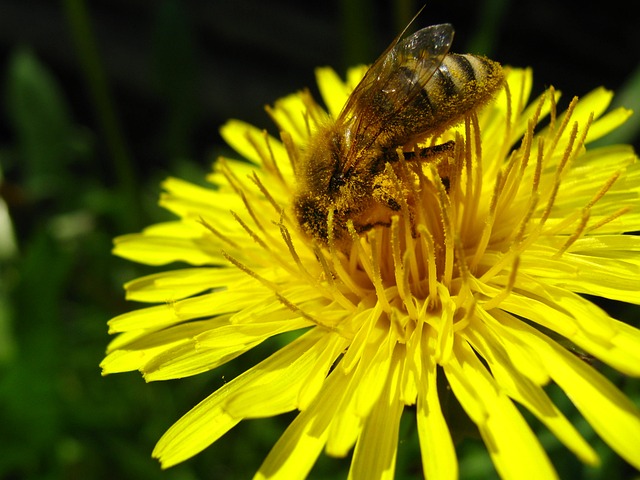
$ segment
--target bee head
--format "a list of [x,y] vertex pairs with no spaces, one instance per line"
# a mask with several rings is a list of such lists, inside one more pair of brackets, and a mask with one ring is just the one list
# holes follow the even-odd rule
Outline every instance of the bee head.
[[316,196],[308,195],[301,195],[294,200],[294,211],[298,223],[307,235],[320,241],[326,243],[328,239],[328,211],[326,201]]
[[337,193],[342,186],[345,185],[349,176],[348,172],[343,172],[337,169],[330,178],[328,188],[328,193],[333,194]]

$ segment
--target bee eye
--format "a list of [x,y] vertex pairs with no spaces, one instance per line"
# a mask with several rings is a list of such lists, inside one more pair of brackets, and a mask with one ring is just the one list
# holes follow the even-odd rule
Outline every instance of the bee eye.
[[329,191],[334,192],[332,191],[336,191],[342,186],[346,183],[347,178],[343,172],[337,172],[331,176],[329,183]]

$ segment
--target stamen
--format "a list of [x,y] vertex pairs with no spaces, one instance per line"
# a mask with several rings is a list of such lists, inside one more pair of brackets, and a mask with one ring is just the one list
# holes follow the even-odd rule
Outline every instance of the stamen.
[[[326,114],[319,104],[317,103],[308,89],[304,89],[301,93],[300,97],[306,109],[307,114],[309,119],[313,121],[313,123],[317,125],[323,122],[326,116]],[[307,125],[307,129],[309,134],[311,134],[311,130],[309,125]]]
[[341,333],[333,326],[327,325],[318,319],[306,312],[290,301],[281,293],[281,289],[274,283],[266,279],[253,270],[248,267],[223,250],[222,255],[231,263],[239,269],[258,281],[268,288],[273,291],[277,299],[287,307],[293,311],[299,314],[304,318],[318,326],[322,327],[334,332]]
[[[527,126],[521,146],[519,150],[523,151],[521,170],[521,175],[523,175],[527,168],[531,152],[532,142],[535,135],[535,128],[539,122],[543,107],[546,102],[546,97],[551,93],[546,90],[537,103],[536,108],[532,116],[529,120]],[[538,146],[539,147],[538,156],[540,156],[542,152],[543,138],[545,137],[540,136]]]
[[249,202],[243,191],[240,196],[244,204],[247,211],[252,219],[254,223],[259,229],[262,232],[271,239],[273,239],[271,234],[270,229],[265,228],[264,224],[260,217],[256,214],[254,209]]
[[285,220],[289,221],[285,210],[280,206],[265,187],[260,179],[254,171],[250,177],[249,175],[250,180],[259,188],[260,192],[264,195],[267,200],[272,206],[277,214],[281,216]]
[[499,200],[500,210],[505,209],[510,209],[519,189],[521,180],[514,172],[516,172],[516,166],[518,158],[517,151],[513,151],[509,157],[508,161],[507,161],[501,176],[502,183],[499,188],[500,191],[499,196]]
[[538,192],[542,172],[542,168],[544,156],[544,139],[542,136],[538,138],[538,150],[536,158],[536,164],[534,174],[532,181],[532,194]]
[[475,248],[475,252],[470,264],[469,267],[471,271],[475,271],[481,259],[485,252],[491,237],[495,220],[496,211],[499,194],[499,186],[501,182],[501,172],[498,173],[490,201],[489,209],[484,224],[482,233],[479,241]]
[[555,92],[555,88],[552,86],[548,89],[550,96],[549,94],[550,105],[551,103],[550,110],[550,115],[549,132],[553,132],[555,128],[555,124],[557,119],[556,117],[557,113],[557,105]]
[[462,285],[468,284],[471,274],[468,266],[463,244],[461,238],[458,236],[456,236],[454,244],[456,259],[457,259],[458,273],[461,280]]
[[[591,125],[593,121],[593,112],[591,112],[582,130],[580,137],[577,139],[576,146],[573,150],[567,163],[572,163],[575,158],[580,154],[581,154],[585,144],[586,138],[589,132]],[[578,123],[577,120],[574,124],[576,129],[578,129]]]
[[401,193],[396,200],[399,202],[401,208],[402,216],[408,219],[410,214],[406,194],[401,194],[403,193],[404,185],[400,181],[390,163],[387,163],[385,167],[385,174],[393,183],[393,187],[397,192]]
[[216,229],[210,224],[202,217],[198,218],[198,222],[202,225],[214,235],[230,246],[236,249],[239,248],[239,245]]
[[268,229],[266,229],[259,217],[255,212],[246,195],[248,191],[236,176],[231,172],[226,163],[223,163],[221,170],[227,179],[230,185],[235,192],[241,199],[247,211],[255,224],[259,229],[262,232],[271,240],[274,240]]
[[[473,167],[472,150],[470,145],[471,143],[471,125],[469,116],[465,116],[465,132],[464,155],[464,168],[466,172],[465,198],[466,200],[465,205],[469,204],[473,207],[477,202],[474,201],[473,192],[475,186],[473,179],[474,172]],[[467,217],[473,218],[473,215],[468,215]]]
[[[261,248],[268,252],[272,260],[282,267],[285,271],[295,275],[295,271],[289,262],[284,260],[278,253],[273,251],[269,246],[269,242],[266,242],[255,233],[234,211],[230,211],[231,214],[236,221]],[[248,252],[247,255],[251,254],[255,259],[256,264],[259,264],[264,261],[264,257],[259,257],[254,253]],[[270,244],[276,244],[275,239]]]
[[604,218],[587,229],[585,233],[589,233],[596,230],[618,218],[623,215],[627,213],[631,210],[631,206],[625,206],[620,209],[609,216]]
[[[563,120],[554,137],[553,138],[548,151],[544,154],[550,159],[559,141],[562,137],[568,125],[578,101],[578,97],[574,97],[570,103],[563,117]],[[555,119],[556,105],[554,96],[551,96],[552,104],[551,115],[552,121],[549,127],[549,134],[553,133],[553,126],[555,123]],[[572,132],[572,136],[575,137],[575,133]],[[576,130],[575,123],[574,124],[574,130]]]
[[[541,224],[545,223],[549,216],[556,199],[562,179],[562,173],[569,160],[577,134],[577,123],[574,123],[570,135],[568,144],[556,169],[553,187],[552,185],[551,193],[547,200],[546,207],[541,216],[540,221]],[[557,144],[557,139],[553,141]]]
[[[475,196],[475,200],[479,200],[482,190],[483,174],[482,138],[477,113],[474,112],[471,116],[471,121],[473,136],[475,147],[475,160],[473,163],[473,174],[475,177],[474,188]],[[481,203],[478,201],[473,201],[476,207]],[[477,207],[474,211],[474,216],[477,209]]]
[[391,223],[391,236],[392,256],[394,264],[394,274],[399,295],[403,302],[410,318],[414,320],[418,319],[416,307],[413,302],[413,296],[410,288],[408,276],[402,257],[399,236],[399,216],[393,215]]
[[[464,232],[471,231],[473,225],[477,222],[478,209],[481,203],[480,198],[482,194],[482,185],[483,179],[482,160],[481,134],[477,116],[475,113],[467,117],[465,124],[466,142],[464,142],[466,175],[467,175],[466,194],[464,205],[464,211],[461,218],[462,222],[460,230]],[[473,141],[474,147],[475,159],[472,153],[471,145]]]
[[[426,293],[422,288],[423,268],[423,262],[418,260],[416,248],[418,248],[416,240],[412,238],[407,240],[406,245],[408,246],[404,253],[403,260],[408,273],[407,274],[410,284],[414,286],[414,295],[420,298]],[[405,232],[412,228],[409,224],[406,219],[403,219],[405,226]]]
[[262,131],[264,139],[268,152],[268,157],[270,160],[268,166],[269,171],[275,174],[275,175],[282,183],[286,185],[286,182],[279,167],[272,148],[270,138],[271,138],[266,130]]
[[327,241],[330,252],[335,252],[336,249],[334,235],[334,212],[333,208],[330,208],[327,217]]
[[[405,187],[409,189],[408,195],[402,194],[400,199],[403,215],[405,236],[407,245],[411,245],[412,233],[412,226],[411,226],[413,218],[417,213],[410,209],[406,198],[414,199],[414,203],[419,197],[419,193],[416,187],[416,183],[408,166],[401,148],[398,152],[398,167],[401,177],[405,180],[402,184],[395,174],[395,171],[393,176],[397,191],[402,192]],[[417,274],[417,270],[413,273]],[[421,172],[421,167],[418,168]]]
[[[453,168],[447,168],[450,188],[449,189],[449,194],[451,198],[452,204],[460,204],[462,201],[461,197],[462,195],[462,187],[461,185],[462,171],[464,167],[464,163],[463,158],[466,147],[463,137],[456,131],[455,137],[455,141],[453,155]],[[436,176],[436,180],[440,177]]]
[[438,302],[437,287],[437,270],[434,241],[432,235],[423,224],[419,224],[417,227],[420,237],[421,244],[426,248],[426,253],[424,256],[427,260],[428,297],[427,298],[427,303],[429,308],[436,306]]
[[371,247],[371,258],[370,256],[373,272],[371,279],[374,285],[378,302],[383,310],[388,314],[391,312],[391,307],[388,301],[382,279],[380,267],[377,234],[376,236],[377,229],[373,229],[368,232],[367,236]]
[[497,295],[483,304],[482,307],[487,311],[498,307],[500,303],[506,299],[510,294],[515,284],[520,258],[519,256],[515,256],[513,262],[511,270],[509,276],[507,284]]
[[527,125],[527,128],[524,135],[521,146],[518,150],[520,153],[520,168],[519,177],[522,178],[526,171],[530,159],[532,142],[534,137],[534,128],[538,121],[534,119],[530,119]]
[[327,325],[323,323],[318,319],[301,309],[295,304],[291,302],[278,292],[274,292],[276,297],[280,302],[291,310],[297,313],[307,320],[315,324],[319,327],[325,328],[346,338],[349,338],[341,333],[335,326],[331,325]]
[[516,233],[511,242],[510,247],[501,258],[496,261],[479,279],[482,282],[487,283],[504,268],[505,264],[512,258],[517,258],[519,254],[527,248],[538,236],[530,234],[525,238],[526,231],[537,205],[537,200],[533,198],[526,213],[522,218],[516,231]]
[[618,179],[622,173],[619,170],[610,177],[596,194],[592,198],[585,207],[591,209],[598,201],[604,197],[604,196]]
[[[443,230],[444,242],[444,267],[442,277],[442,281],[445,286],[449,286],[453,277],[454,261],[454,243],[453,235],[454,229],[452,223],[452,219],[450,215],[453,211],[446,191],[441,182],[435,182],[438,202],[441,214],[441,219]],[[430,166],[435,179],[437,177],[437,173],[434,166]]]
[[590,217],[590,209],[586,208],[582,210],[582,214],[580,223],[577,228],[574,232],[560,248],[552,257],[558,259],[566,250],[581,237],[584,232]]
[[282,132],[287,131],[286,126],[282,124],[279,120],[277,115],[276,110],[284,112],[286,110],[283,108],[279,108],[276,101],[276,109],[275,109],[269,105],[265,105],[264,109],[274,123],[278,129],[278,131]]
[[[266,111],[278,128],[279,131],[294,131],[302,138],[306,138],[310,132],[299,129],[299,125],[298,118],[294,118],[291,111],[287,108],[285,108],[283,101],[277,101],[275,109],[268,105],[264,107]],[[288,125],[284,125],[279,121],[277,112],[281,113],[289,121]],[[296,110],[295,115],[299,115],[299,111]]]
[[[504,121],[500,123],[503,128],[503,139],[500,145],[500,150],[495,154],[496,158],[505,158],[508,154],[509,150],[511,150],[513,141],[512,137],[513,135],[513,126],[514,122],[512,93],[508,82],[504,82],[503,87],[506,99],[506,114],[504,117]],[[487,165],[492,170],[499,166],[499,162],[493,162]],[[496,131],[496,138],[498,134]]]
[[248,267],[225,251],[223,249],[221,252],[224,257],[231,263],[239,269],[247,274],[253,278],[254,278],[274,292],[274,293],[280,291],[277,285],[261,276],[256,272]]
[[[278,224],[282,237],[288,249],[290,254],[300,273],[304,276],[306,280],[316,288],[322,291],[325,297],[329,297],[333,294],[338,291],[337,288],[330,288],[328,289],[311,274],[304,265],[304,264],[299,257],[291,239],[291,235],[288,229],[281,220]],[[329,275],[328,280],[331,287],[333,287],[333,276]],[[348,299],[345,304],[353,307],[353,305]]]
[[529,237],[527,240],[526,246],[530,245],[536,237],[532,231],[527,232],[527,228],[530,224],[532,218],[537,208],[540,196],[536,193],[530,195],[526,213],[522,218],[520,223],[515,231],[516,233],[512,240],[515,246],[518,246],[517,251],[522,251],[525,246],[524,244],[525,235],[528,233]]
[[[350,257],[354,263],[359,258],[360,263],[368,278],[372,280],[375,274],[370,259],[371,258],[370,254],[366,252],[360,240],[360,236],[355,229],[353,222],[350,218],[347,222],[347,228],[352,240],[352,253]],[[352,263],[351,267],[354,272],[356,268],[356,265]]]
[[323,271],[324,277],[329,285],[330,288],[335,288],[335,273],[331,269],[329,264],[322,250],[317,246],[319,245],[314,244],[313,247],[314,254],[321,266]]
[[[355,283],[353,275],[346,271],[342,262],[335,250],[330,250],[332,264],[337,276],[341,281],[343,285],[359,298],[366,296],[367,292]],[[333,288],[338,292],[341,290],[335,287]],[[350,301],[349,304],[354,305]]]
[[244,133],[244,137],[256,152],[262,161],[263,168],[268,171],[274,173],[278,173],[273,154],[268,145],[268,135],[266,130],[261,131],[262,139],[267,147],[266,152],[263,145],[260,144],[254,136],[252,130],[246,130]]
[[[512,97],[511,91],[508,82],[504,82],[504,87],[506,98],[506,102],[507,108],[504,125],[505,127],[505,140],[502,147],[508,149],[511,144],[511,140],[513,120]],[[519,98],[518,111],[521,111],[524,100],[523,97],[523,90],[522,90]],[[506,155],[506,150],[500,153],[502,153],[499,158],[504,158]]]
[[289,132],[281,130],[280,133],[280,137],[283,144],[287,153],[292,169],[295,175],[300,175],[301,173],[299,167],[301,163],[300,156],[300,152],[291,135]]
[[617,179],[620,172],[616,172],[601,188],[580,212],[575,212],[553,227],[549,232],[549,234],[558,234],[563,231],[576,220],[577,216],[584,217],[584,212],[590,210],[598,200],[602,198]]
[[465,282],[462,284],[457,296],[457,302],[460,306],[458,309],[459,313],[461,310],[463,314],[459,319],[454,319],[453,330],[454,333],[460,332],[470,324],[472,323],[477,305],[477,301],[471,289],[471,284],[473,280],[473,277],[469,277],[469,282]]
[[[299,267],[300,272],[304,274],[307,279],[312,280],[313,278],[306,268],[304,266],[298,255],[294,245],[293,244],[290,233],[286,226],[282,223],[282,218],[278,224],[277,224],[281,233],[283,239],[295,264]],[[317,283],[314,280],[313,283]]]
[[259,246],[271,253],[273,253],[269,248],[268,244],[259,237],[234,211],[230,211],[230,213],[238,223],[249,235]]

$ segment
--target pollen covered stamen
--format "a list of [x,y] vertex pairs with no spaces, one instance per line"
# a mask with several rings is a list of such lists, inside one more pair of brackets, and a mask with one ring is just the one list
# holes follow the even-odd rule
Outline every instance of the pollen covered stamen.
[[399,229],[400,220],[398,216],[392,216],[391,234],[392,254],[394,265],[394,269],[396,284],[398,288],[398,293],[403,302],[405,309],[411,319],[417,321],[418,315],[411,290],[409,279],[409,273],[405,266],[404,258],[412,253],[409,249],[405,251],[405,256],[402,255],[401,251]]

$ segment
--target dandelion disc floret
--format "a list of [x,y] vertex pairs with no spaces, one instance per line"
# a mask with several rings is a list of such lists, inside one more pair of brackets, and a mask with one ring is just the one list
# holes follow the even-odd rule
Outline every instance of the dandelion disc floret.
[[[214,442],[242,420],[299,411],[259,469],[256,478],[304,478],[323,450],[330,456],[353,455],[349,474],[354,478],[393,477],[402,411],[415,415],[424,475],[429,478],[456,478],[458,469],[451,433],[440,402],[438,384],[446,384],[478,430],[502,478],[555,478],[554,468],[516,404],[532,414],[585,464],[598,464],[596,452],[546,394],[545,386],[556,383],[599,436],[634,468],[640,468],[640,415],[637,407],[597,370],[574,353],[573,346],[628,376],[640,377],[640,331],[611,317],[582,294],[640,304],[640,238],[626,233],[640,230],[640,167],[629,146],[589,147],[589,143],[619,126],[630,114],[621,108],[605,114],[612,94],[600,88],[558,112],[559,92],[551,89],[529,102],[532,77],[530,70],[508,69],[505,82],[493,102],[468,113],[462,122],[422,142],[421,148],[451,142],[452,148],[432,162],[412,162],[399,152],[396,168],[387,167],[389,189],[404,192],[390,221],[360,232],[347,217],[348,244],[313,241],[296,220],[293,203],[297,190],[296,171],[312,133],[329,117],[336,118],[365,70],[351,69],[345,83],[330,69],[318,69],[317,78],[328,113],[305,92],[284,98],[268,109],[280,132],[280,139],[240,121],[228,121],[221,134],[244,160],[220,159],[210,177],[215,189],[202,188],[174,178],[166,180],[161,203],[179,218],[115,240],[115,254],[155,266],[181,261],[192,267],[159,273],[126,284],[128,299],[158,304],[111,319],[110,332],[117,333],[101,366],[105,374],[139,369],[148,381],[180,378],[212,370],[281,332],[301,332],[295,339],[203,400],[167,431],[153,453],[166,468],[188,459]],[[335,218],[327,214],[328,233]]]

